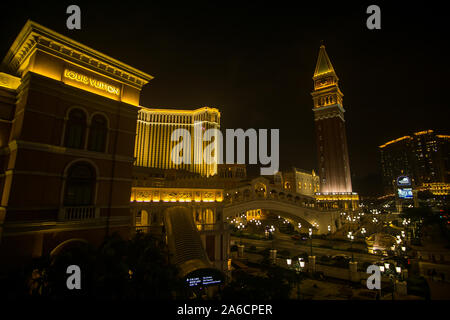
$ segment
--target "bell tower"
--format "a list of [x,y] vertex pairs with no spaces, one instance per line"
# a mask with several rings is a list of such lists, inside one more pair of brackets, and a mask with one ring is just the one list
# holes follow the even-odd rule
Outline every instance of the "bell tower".
[[313,107],[315,125],[318,165],[320,179],[321,193],[331,193],[352,192],[351,178],[350,171],[345,125],[343,102],[343,94],[338,85],[339,78],[337,76],[325,49],[323,43],[320,47],[318,58],[313,78],[314,84],[314,90],[311,94],[313,99],[314,109]]

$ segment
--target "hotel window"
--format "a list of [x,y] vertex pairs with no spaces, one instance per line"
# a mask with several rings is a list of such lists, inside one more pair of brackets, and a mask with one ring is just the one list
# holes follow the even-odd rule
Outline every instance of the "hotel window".
[[65,141],[64,146],[71,148],[82,149],[84,148],[85,134],[87,125],[86,124],[86,114],[80,109],[74,109],[70,111],[68,119],[66,125],[65,137]]
[[86,206],[93,205],[96,180],[95,173],[93,167],[89,164],[85,162],[80,162],[71,166],[68,172],[66,183],[64,201],[64,206]]
[[100,152],[105,152],[107,133],[108,131],[106,118],[104,116],[97,114],[92,119],[89,134],[89,139],[88,150]]

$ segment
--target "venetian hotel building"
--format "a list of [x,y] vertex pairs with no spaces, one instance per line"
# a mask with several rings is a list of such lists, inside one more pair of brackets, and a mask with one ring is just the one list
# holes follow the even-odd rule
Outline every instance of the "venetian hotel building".
[[[16,263],[55,250],[67,241],[84,240],[98,245],[108,233],[117,232],[126,237],[131,230],[130,203],[134,149],[138,113],[142,123],[145,112],[139,113],[139,101],[141,88],[151,80],[152,76],[33,22],[28,21],[8,51],[1,65],[0,82],[0,258],[2,268],[12,261]],[[141,158],[142,164],[151,164],[147,159]]]
[[[183,170],[199,174],[200,176],[207,177],[217,174],[217,163],[214,152],[218,151],[218,141],[213,138],[209,141],[203,141],[205,133],[210,129],[220,129],[220,112],[215,108],[204,107],[194,110],[150,109],[142,107],[138,112],[138,116],[135,153],[135,166],[140,167]],[[189,133],[191,138],[190,145],[190,163],[185,163],[177,164],[171,160],[171,153],[175,146],[179,144],[181,140],[171,141],[172,133],[177,129],[186,129]],[[206,148],[210,143],[214,144],[214,151],[210,154],[205,154]]]

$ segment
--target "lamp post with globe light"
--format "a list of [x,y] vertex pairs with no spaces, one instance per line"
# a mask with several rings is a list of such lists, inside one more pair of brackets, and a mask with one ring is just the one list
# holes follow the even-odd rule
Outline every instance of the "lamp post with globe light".
[[352,260],[353,263],[354,261],[354,257],[353,246],[352,246],[353,244],[354,236],[351,231],[349,232],[348,232],[347,236],[349,239],[351,243]]
[[[392,300],[394,300],[394,294],[397,289],[397,285],[396,284],[397,280],[402,280],[402,270],[401,266],[400,266],[396,264],[393,265],[393,269],[391,268],[391,264],[387,262],[384,262],[384,265],[379,266],[380,272],[385,275],[389,277],[391,285],[392,290]],[[400,286],[399,289],[401,291],[403,287],[403,294],[406,294],[406,283],[405,281],[401,282],[401,281],[399,283]]]
[[[302,276],[301,272],[302,272],[305,266],[305,263],[301,257],[298,257],[298,261],[296,263],[295,262],[293,267],[296,273],[297,285],[297,299],[300,299],[300,284]],[[292,263],[292,259],[288,258],[286,261],[289,268],[289,269],[293,268],[291,267]]]

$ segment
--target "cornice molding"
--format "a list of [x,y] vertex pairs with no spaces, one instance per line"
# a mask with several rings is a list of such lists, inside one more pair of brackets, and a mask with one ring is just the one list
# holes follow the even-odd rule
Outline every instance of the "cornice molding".
[[154,77],[128,65],[58,33],[30,20],[29,19],[12,45],[2,63],[3,67],[16,75],[21,65],[35,50],[39,50],[56,55],[62,58],[93,70],[122,82],[140,89],[144,85],[148,83]]

